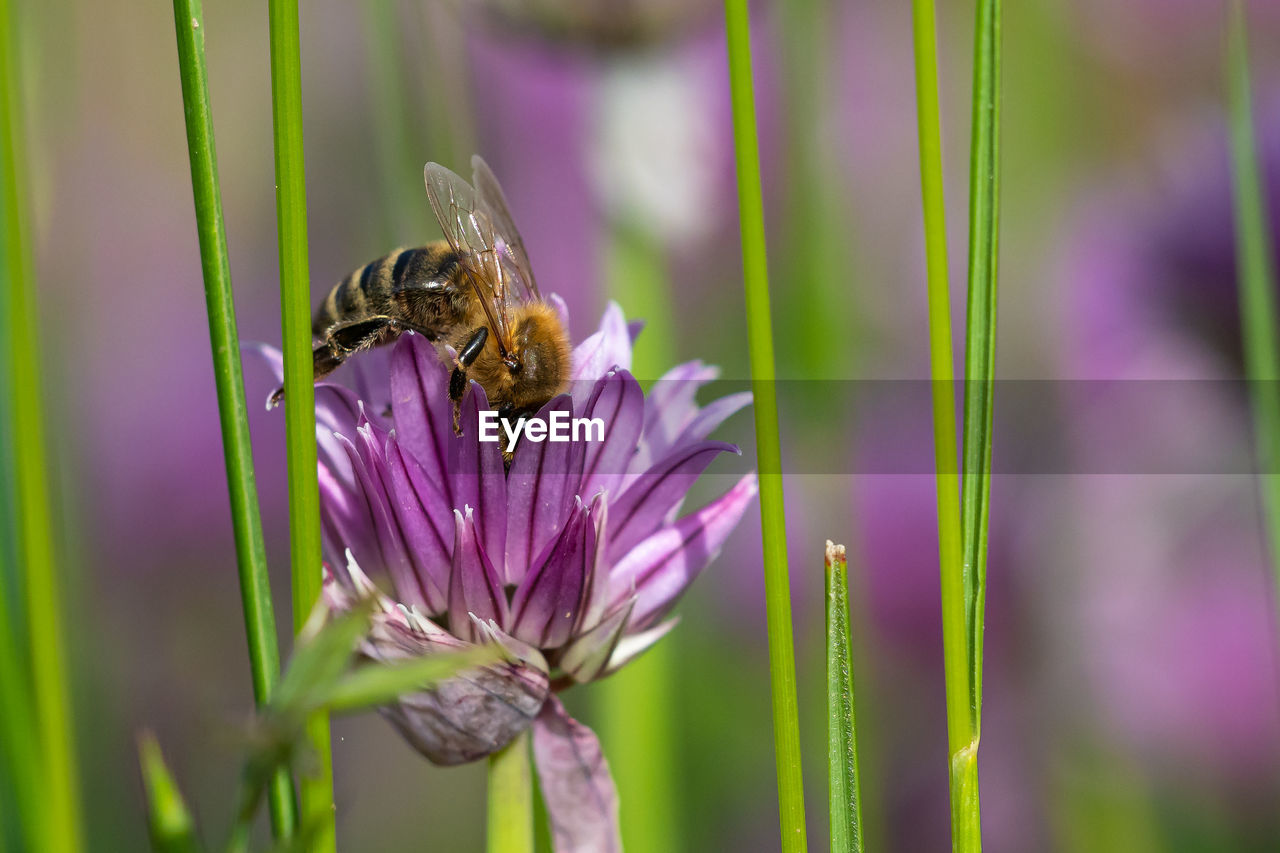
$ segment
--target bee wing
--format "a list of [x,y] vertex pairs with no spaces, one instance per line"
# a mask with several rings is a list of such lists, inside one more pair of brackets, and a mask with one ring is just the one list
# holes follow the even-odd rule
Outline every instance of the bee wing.
[[472,186],[454,172],[436,163],[428,163],[423,173],[429,201],[446,239],[456,253],[485,311],[500,348],[505,356],[511,345],[509,267],[500,260],[501,248],[506,242],[497,234],[490,214],[478,206],[476,194]]
[[499,241],[497,245],[499,262],[503,266],[508,285],[522,300],[539,299],[540,295],[523,241],[508,208],[504,193],[488,165],[479,155],[474,155],[472,159],[474,189],[476,194],[477,209],[486,214],[493,224],[496,235]]

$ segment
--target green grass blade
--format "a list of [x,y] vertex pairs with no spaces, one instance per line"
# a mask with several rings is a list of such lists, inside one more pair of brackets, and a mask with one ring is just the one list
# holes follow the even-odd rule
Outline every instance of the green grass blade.
[[1001,0],[978,0],[975,34],[974,77],[970,174],[969,280],[967,309],[961,521],[964,561],[965,617],[968,636],[969,682],[972,731],[969,744],[952,756],[953,792],[953,839],[958,850],[975,851],[981,848],[977,755],[981,729],[983,649],[994,386],[999,218],[999,145],[1001,45]]
[[976,32],[970,178],[969,282],[967,312],[964,415],[962,518],[965,570],[966,620],[970,630],[971,701],[975,716],[975,735],[980,728],[982,689],[982,661],[994,389],[999,215],[1000,32],[1001,0],[979,0]]
[[970,742],[971,722],[968,645],[964,606],[965,594],[961,529],[959,462],[957,457],[953,356],[944,196],[936,44],[936,12],[932,0],[913,0],[913,27],[921,181],[926,253],[934,443],[949,753],[953,757]]
[[1256,145],[1248,53],[1246,12],[1242,3],[1236,0],[1230,4],[1227,63],[1232,151],[1236,251],[1245,367],[1251,390],[1262,504],[1270,554],[1278,590],[1280,586],[1280,440],[1280,333],[1277,329],[1276,278],[1270,225]]
[[153,850],[157,853],[199,853],[201,846],[196,836],[194,823],[183,798],[168,769],[155,738],[151,733],[145,733],[140,737],[138,746],[141,768],[148,805],[149,827]]
[[[200,0],[173,0],[191,172],[227,477],[236,547],[242,603],[255,699],[260,707],[270,701],[279,679],[279,658],[252,455],[227,246],[222,212],[212,118],[208,90]],[[297,819],[291,780],[283,773],[273,783],[270,794],[273,831],[277,837],[289,837],[296,827]]]
[[728,49],[750,359],[753,384],[767,619],[782,848],[785,853],[799,853],[807,848],[806,838],[794,650],[787,559],[784,503],[763,207],[751,61],[750,27],[747,0],[725,0],[726,34]]
[[828,750],[830,837],[832,853],[861,853],[863,846],[853,678],[852,673],[847,559],[844,546],[827,541],[825,558],[826,624],[828,715]]
[[486,849],[487,853],[534,853],[533,777],[530,752],[530,732],[526,730],[507,746],[488,758],[488,783]]
[[[308,263],[305,168],[303,149],[299,20],[297,0],[269,0],[272,95],[283,344],[294,628],[297,632],[305,623],[320,592],[322,564],[311,346],[311,304]],[[320,824],[312,850],[329,852],[335,849],[332,761],[327,714],[316,713],[308,723],[309,738],[317,757],[317,772],[299,780],[303,824]]]
[[468,668],[486,665],[502,658],[497,647],[491,645],[450,654],[438,654],[394,664],[369,664],[358,667],[344,676],[317,698],[333,713],[345,713],[364,710],[390,702],[404,694],[428,689]]
[[38,333],[39,319],[30,246],[28,200],[25,177],[28,171],[19,69],[19,42],[12,0],[0,0],[0,219],[4,224],[0,245],[0,277],[3,283],[6,327],[0,331],[9,348],[6,360],[11,373],[6,382],[11,397],[6,410],[12,421],[0,426],[12,440],[16,505],[17,573],[24,591],[30,665],[30,700],[38,728],[38,753],[44,769],[37,778],[16,780],[17,784],[39,784],[44,814],[43,849],[56,853],[67,853],[83,849],[79,784],[62,620],[64,600],[54,544],[54,526],[49,486]]

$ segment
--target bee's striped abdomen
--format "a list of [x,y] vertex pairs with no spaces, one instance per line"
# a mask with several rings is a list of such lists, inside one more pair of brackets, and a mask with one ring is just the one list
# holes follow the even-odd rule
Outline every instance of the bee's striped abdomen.
[[[399,291],[411,289],[438,294],[443,292],[457,266],[457,255],[442,241],[421,247],[398,249],[358,269],[333,288],[318,307],[313,323],[313,334],[320,336],[336,323],[378,315],[399,316],[401,310],[394,295]],[[408,317],[403,319],[418,320],[420,325],[431,324],[439,320],[438,314],[444,307],[436,296],[424,307],[431,317]]]

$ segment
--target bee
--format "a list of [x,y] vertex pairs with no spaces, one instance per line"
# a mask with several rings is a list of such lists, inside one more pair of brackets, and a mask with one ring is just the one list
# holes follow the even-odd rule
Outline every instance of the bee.
[[424,171],[427,197],[446,239],[415,248],[399,249],[356,270],[334,287],[320,304],[314,318],[314,380],[319,381],[356,353],[393,341],[408,330],[425,336],[453,366],[448,389],[454,408],[454,427],[457,432],[459,406],[470,379],[483,387],[490,405],[505,419],[532,413],[565,388],[570,366],[570,344],[560,313],[541,298],[522,240],[511,217],[502,190],[487,164],[477,155],[472,160],[474,186],[440,164],[428,163]]

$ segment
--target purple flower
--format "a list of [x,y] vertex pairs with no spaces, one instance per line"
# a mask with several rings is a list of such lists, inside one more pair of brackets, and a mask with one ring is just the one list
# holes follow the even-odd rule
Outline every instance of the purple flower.
[[[706,437],[751,398],[740,393],[698,408],[693,396],[716,372],[696,362],[675,367],[646,396],[630,373],[632,334],[619,308],[611,304],[598,331],[574,349],[569,391],[547,402],[535,418],[601,418],[603,440],[517,441],[507,468],[498,443],[481,440],[482,414],[489,410],[483,389],[473,382],[461,404],[458,436],[447,392],[448,369],[433,346],[420,336],[406,335],[397,343],[390,361],[389,415],[371,388],[363,398],[329,383],[317,387],[321,499],[327,559],[326,600],[337,611],[370,597],[380,605],[362,653],[377,661],[423,655],[479,643],[498,643],[507,659],[393,704],[384,713],[411,744],[436,764],[457,764],[485,757],[532,725],[534,754],[559,851],[618,850],[616,797],[605,760],[591,731],[566,715],[554,692],[610,674],[660,639],[676,622],[668,616],[684,590],[717,553],[757,491],[753,473],[703,508],[680,516],[686,491],[715,457],[738,448]],[[381,593],[365,572],[389,577],[393,595]]]
[[[1160,181],[1146,187],[1117,182],[1083,206],[1076,238],[1067,248],[1063,292],[1070,293],[1066,373],[1075,377],[1112,383],[1078,383],[1070,437],[1093,470],[1114,475],[1080,478],[1071,488],[1078,510],[1062,517],[1076,545],[1059,594],[1077,600],[1060,643],[1085,695],[1100,709],[1106,733],[1130,746],[1146,765],[1176,777],[1195,765],[1199,782],[1214,778],[1252,793],[1271,783],[1280,732],[1280,702],[1275,683],[1274,633],[1264,543],[1259,534],[1256,482],[1229,469],[1207,468],[1205,448],[1232,450],[1247,459],[1249,414],[1246,396],[1235,382],[1243,373],[1234,254],[1229,161],[1223,121],[1193,132]],[[1273,90],[1259,99],[1259,139],[1266,194],[1280,200],[1280,105]],[[1147,458],[1164,467],[1146,475],[1124,474]],[[1120,400],[1104,407],[1092,400],[1104,393]],[[1244,807],[1248,798],[1223,796]],[[1114,390],[1133,390],[1126,399]]]

